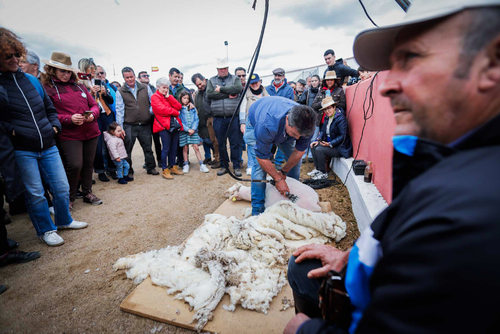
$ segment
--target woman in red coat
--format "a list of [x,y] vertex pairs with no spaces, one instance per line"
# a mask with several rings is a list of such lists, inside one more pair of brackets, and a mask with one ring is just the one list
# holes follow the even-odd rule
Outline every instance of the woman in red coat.
[[84,85],[79,84],[75,73],[76,69],[71,68],[72,63],[69,55],[55,51],[49,60],[45,61],[45,72],[41,76],[41,80],[58,113],[58,118],[62,126],[62,130],[58,137],[61,154],[64,162],[70,190],[70,211],[72,210],[76,195],[79,177],[81,177],[82,189],[84,202],[95,205],[102,204],[102,200],[92,193],[93,162],[100,133],[96,119],[100,116],[98,106]]
[[[179,116],[182,106],[173,96],[169,94],[169,89],[170,83],[167,78],[163,77],[156,81],[157,91],[151,97],[151,104],[154,115],[153,132],[160,135],[162,142],[162,148],[161,157],[163,172],[162,176],[166,179],[173,179],[172,174],[177,175],[183,175],[182,171],[178,170],[178,167],[175,163],[179,138],[179,134],[183,127]],[[171,119],[176,119],[176,122]]]

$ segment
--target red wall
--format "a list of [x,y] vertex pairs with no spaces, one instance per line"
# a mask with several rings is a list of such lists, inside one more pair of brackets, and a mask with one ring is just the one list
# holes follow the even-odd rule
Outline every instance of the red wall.
[[[387,75],[387,72],[380,72],[374,80],[373,91],[374,105],[373,116],[367,120],[357,159],[361,159],[367,162],[372,160],[373,172],[373,181],[383,197],[389,203],[391,203],[392,197],[392,153],[393,147],[391,139],[396,125],[393,112],[390,106],[390,99],[380,96],[379,89],[380,85]],[[364,122],[363,111],[363,103],[365,99],[365,95],[372,79],[360,82],[353,102],[353,96],[357,85],[346,87],[347,109],[350,112],[348,120],[350,133],[353,146],[353,157],[355,157],[358,147]],[[368,106],[368,102],[369,96],[365,105]]]

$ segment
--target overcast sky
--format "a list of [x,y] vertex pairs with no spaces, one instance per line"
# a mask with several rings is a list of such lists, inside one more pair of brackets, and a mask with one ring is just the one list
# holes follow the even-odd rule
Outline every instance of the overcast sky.
[[[199,72],[208,77],[215,75],[216,59],[227,57],[224,41],[228,41],[230,71],[234,74],[234,68],[240,66],[247,68],[260,34],[264,10],[265,0],[258,0],[255,12],[251,7],[254,0],[83,0],[0,0],[0,25],[16,32],[27,46],[28,50],[33,50],[43,59],[49,59],[52,51],[68,52],[75,66],[82,57],[92,57],[96,63],[104,66],[111,82],[114,78],[122,82],[120,70],[125,66],[130,66],[137,72],[147,70],[152,76],[152,84],[160,77],[168,75],[170,67],[178,67],[185,75],[185,82],[190,83],[191,74]],[[357,0],[270,0],[269,18],[256,72],[262,75],[270,74],[275,67],[283,67],[285,71],[323,64],[323,54],[326,49],[333,48],[337,57],[351,57],[354,38],[361,30],[372,27]],[[373,20],[380,26],[400,21],[404,13],[394,0],[363,0],[364,4]],[[151,73],[151,66],[159,66],[160,72]],[[114,66],[116,77],[112,76]]]

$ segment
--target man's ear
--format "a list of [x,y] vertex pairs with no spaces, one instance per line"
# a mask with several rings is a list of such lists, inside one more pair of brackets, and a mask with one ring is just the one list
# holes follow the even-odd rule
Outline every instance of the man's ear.
[[500,35],[499,35],[492,40],[486,48],[485,56],[484,62],[481,67],[481,71],[478,84],[479,91],[487,91],[492,89],[496,87],[500,87]]

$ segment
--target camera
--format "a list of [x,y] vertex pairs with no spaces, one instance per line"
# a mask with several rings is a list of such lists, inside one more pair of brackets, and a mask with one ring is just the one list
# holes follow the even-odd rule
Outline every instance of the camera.
[[78,78],[81,80],[91,80],[91,74],[85,73],[80,72],[80,73],[77,74]]
[[94,79],[94,85],[104,86],[105,84],[106,83],[102,80],[98,79]]

